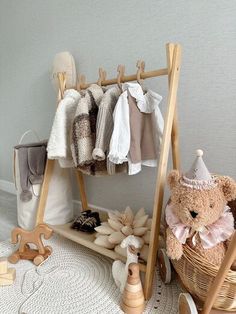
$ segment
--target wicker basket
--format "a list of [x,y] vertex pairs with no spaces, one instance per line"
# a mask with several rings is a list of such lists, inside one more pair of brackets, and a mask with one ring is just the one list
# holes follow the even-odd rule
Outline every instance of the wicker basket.
[[[206,261],[186,244],[184,247],[184,253],[182,257],[179,261],[173,260],[172,263],[181,280],[187,291],[188,291],[196,298],[203,302],[205,301],[209,288],[217,273],[219,268],[213,265]],[[219,294],[215,302],[213,307],[217,309],[228,311],[236,311],[236,271],[232,271],[230,270],[222,286]]]

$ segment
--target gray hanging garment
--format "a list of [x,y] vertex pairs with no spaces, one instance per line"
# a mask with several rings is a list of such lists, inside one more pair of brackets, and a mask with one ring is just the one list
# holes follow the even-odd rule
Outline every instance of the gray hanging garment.
[[45,168],[46,158],[46,148],[47,142],[46,141],[42,142],[23,145],[18,145],[14,148],[18,150],[19,168],[20,178],[20,182],[22,191],[20,195],[20,199],[24,202],[30,201],[32,198],[32,193],[30,190],[30,186],[33,184],[41,184],[43,180],[43,176]]

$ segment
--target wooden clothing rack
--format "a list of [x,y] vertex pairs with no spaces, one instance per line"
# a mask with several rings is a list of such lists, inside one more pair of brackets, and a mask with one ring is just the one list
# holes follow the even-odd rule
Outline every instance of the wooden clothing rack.
[[[167,66],[161,69],[145,72],[143,62],[138,63],[139,70],[135,75],[124,76],[124,66],[119,66],[118,69],[119,74],[117,78],[106,80],[105,72],[100,69],[100,77],[98,83],[103,86],[143,79],[151,78],[161,76],[168,76],[168,89],[167,108],[164,121],[165,121],[163,137],[157,175],[156,184],[150,240],[148,257],[146,265],[140,265],[142,271],[145,271],[145,275],[144,294],[146,299],[150,299],[152,292],[152,285],[157,255],[163,200],[168,160],[170,144],[172,145],[172,152],[173,168],[180,170],[180,164],[177,114],[176,104],[181,58],[181,48],[179,44],[168,43],[166,47]],[[51,226],[54,231],[59,234],[113,259],[120,259],[125,261],[126,258],[119,255],[114,251],[98,246],[94,242],[94,235],[88,234],[70,229],[70,224],[60,226]],[[45,173],[37,213],[36,225],[43,223],[45,206],[48,193],[49,185],[53,170],[54,160],[47,159]],[[88,209],[88,205],[85,188],[83,175],[80,171],[76,170],[76,176],[80,193],[82,206],[82,210]],[[62,99],[66,84],[65,79],[65,73],[58,73],[59,85],[59,99]],[[78,90],[87,88],[92,83],[85,83],[85,76],[80,76],[79,82],[77,88]]]

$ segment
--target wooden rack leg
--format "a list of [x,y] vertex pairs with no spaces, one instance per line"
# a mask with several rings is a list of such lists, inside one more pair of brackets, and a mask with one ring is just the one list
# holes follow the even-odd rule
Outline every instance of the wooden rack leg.
[[218,294],[227,274],[234,261],[236,258],[236,232],[234,232],[234,235],[227,251],[225,257],[217,274],[212,284],[209,289],[205,303],[203,307],[203,310],[199,313],[204,314],[209,314],[217,297]]
[[[39,203],[37,211],[36,222],[36,226],[39,224],[43,223],[46,204],[47,199],[48,195],[50,181],[52,176],[55,162],[55,160],[53,160],[47,159],[46,165],[43,182],[41,190]],[[58,73],[59,90],[58,91],[58,105],[63,96],[63,95],[66,85],[65,73]]]
[[88,205],[87,198],[86,194],[84,181],[83,174],[79,171],[76,170],[76,177],[80,193],[81,201],[82,205],[82,209],[83,211],[87,209],[88,209]]
[[[172,151],[172,156],[173,168],[179,170],[180,170],[180,161],[179,142],[178,122],[178,116],[177,103],[175,106],[174,120],[173,121],[171,137]],[[171,43],[166,45],[167,62],[168,74],[168,78],[169,86],[170,88],[170,84],[171,74],[172,64],[174,49],[174,44]]]
[[47,199],[48,195],[49,186],[53,171],[54,167],[55,160],[51,160],[47,159],[45,171],[44,178],[41,190],[38,208],[37,211],[36,222],[36,226],[39,224],[43,223],[44,219],[44,215],[46,204]]
[[157,253],[160,228],[161,216],[163,199],[166,176],[170,143],[171,139],[171,133],[175,109],[179,77],[179,73],[181,56],[181,49],[179,45],[175,45],[173,57],[170,85],[168,98],[167,103],[167,113],[166,111],[163,139],[159,164],[158,170],[153,213],[152,225],[151,230],[148,259],[145,280],[144,291],[145,299],[149,299],[151,297],[153,277],[155,268]]
[[180,160],[179,145],[179,141],[178,124],[178,119],[177,108],[174,115],[174,117],[172,131],[171,137],[172,141],[172,152],[173,168],[179,170],[180,170]]

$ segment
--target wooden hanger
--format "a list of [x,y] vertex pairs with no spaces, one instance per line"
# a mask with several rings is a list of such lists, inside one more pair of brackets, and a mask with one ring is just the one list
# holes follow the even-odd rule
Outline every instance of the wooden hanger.
[[137,81],[141,86],[142,87],[143,87],[142,84],[141,76],[143,72],[144,74],[145,68],[145,62],[141,60],[138,60],[136,66],[138,68],[137,72],[136,76],[137,74]]
[[97,82],[98,85],[101,86],[102,86],[102,84],[106,79],[106,72],[103,68],[99,68],[99,78]]
[[118,70],[117,83],[118,85],[121,90],[122,90],[122,84],[121,84],[124,80],[125,66],[123,65],[118,65],[117,72]]
[[83,85],[84,87],[86,83],[86,79],[85,75],[81,74],[83,75],[80,75],[78,76],[77,89],[79,91],[83,89]]
[[59,88],[58,101],[62,99],[64,95],[64,92],[66,88],[66,72],[58,72],[57,75],[59,86]]

